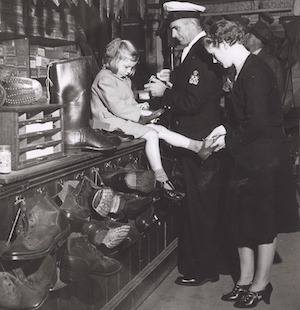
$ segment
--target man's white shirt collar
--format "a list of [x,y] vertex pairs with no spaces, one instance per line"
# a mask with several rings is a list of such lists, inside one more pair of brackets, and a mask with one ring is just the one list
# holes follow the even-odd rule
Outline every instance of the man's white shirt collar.
[[196,35],[192,41],[183,49],[181,59],[181,61],[182,63],[189,52],[192,47],[198,40],[206,35],[206,32],[205,31],[201,31],[198,35]]

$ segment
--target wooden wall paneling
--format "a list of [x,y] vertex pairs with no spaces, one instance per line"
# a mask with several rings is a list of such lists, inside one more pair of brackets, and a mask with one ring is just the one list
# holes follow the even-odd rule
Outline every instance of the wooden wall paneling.
[[10,230],[11,230],[12,224],[16,215],[17,210],[17,206],[15,206],[15,197],[10,197],[0,201],[0,218],[2,219],[6,219],[1,221],[0,230],[0,239],[4,244],[7,242]]
[[93,279],[89,278],[88,279],[81,281],[77,281],[76,284],[76,310],[92,310],[94,301],[93,298]]
[[139,247],[139,243],[137,240],[131,247],[129,251],[130,261],[130,280],[132,280],[140,271],[140,266]]
[[[128,264],[129,263],[121,261],[122,267],[121,271],[118,273],[112,276],[108,277],[105,278],[107,287],[107,301],[111,300],[119,291],[119,280],[121,275],[125,277],[125,278],[129,278],[127,268],[126,268]],[[127,260],[127,258],[124,259]]]
[[165,249],[165,229],[164,223],[166,219],[161,216],[158,216],[158,220],[156,228],[157,232],[157,241],[156,239],[157,247],[157,252],[160,253]]
[[121,270],[118,274],[116,279],[117,291],[117,292],[121,290],[131,279],[131,260],[130,262],[131,257],[128,252],[132,251],[129,249],[129,251],[124,251],[119,254],[116,258],[122,265],[122,269]]
[[[76,310],[76,306],[77,302],[76,297],[74,294],[74,293],[76,290],[76,284],[75,282],[71,282],[66,286],[58,291],[59,293],[58,301],[59,301],[58,307],[57,310]],[[40,310],[44,310],[43,306]]]
[[148,231],[149,245],[149,264],[158,254],[158,245],[157,240],[162,237],[164,236],[158,236],[157,222],[154,222],[150,227]]
[[48,299],[45,304],[41,309],[46,310],[60,309],[59,308],[59,294],[60,294],[59,290],[57,291],[51,291],[50,290]]
[[96,277],[96,276],[92,278],[93,282],[92,290],[93,296],[93,305],[95,310],[101,309],[107,302],[108,300],[108,294],[107,279],[102,277]]
[[139,239],[140,251],[139,255],[140,261],[140,270],[144,269],[148,264],[149,254],[149,248],[148,237],[146,233],[142,233],[140,240]]

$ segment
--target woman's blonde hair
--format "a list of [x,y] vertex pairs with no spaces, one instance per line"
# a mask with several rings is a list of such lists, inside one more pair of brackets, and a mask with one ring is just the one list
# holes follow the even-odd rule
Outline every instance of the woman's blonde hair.
[[[112,40],[106,47],[105,55],[104,55],[102,63],[103,63],[104,68],[108,69],[114,73],[115,75],[118,71],[118,63],[122,60],[128,59],[132,61],[137,63],[139,59],[139,55],[138,52],[131,42],[127,40],[123,40],[119,38],[115,38],[117,39]],[[135,73],[133,68],[131,76]]]

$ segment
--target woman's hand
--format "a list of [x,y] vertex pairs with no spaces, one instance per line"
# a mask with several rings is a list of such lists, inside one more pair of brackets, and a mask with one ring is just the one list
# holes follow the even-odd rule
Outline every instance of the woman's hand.
[[213,149],[213,152],[216,152],[224,148],[225,148],[225,140],[226,130],[224,126],[222,125],[221,125],[217,127],[205,138],[206,143],[207,142],[209,141],[210,147],[211,148]]

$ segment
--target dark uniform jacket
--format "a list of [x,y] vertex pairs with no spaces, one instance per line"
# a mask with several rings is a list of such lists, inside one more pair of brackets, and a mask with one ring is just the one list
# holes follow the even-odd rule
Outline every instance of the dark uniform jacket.
[[[186,277],[209,278],[215,278],[218,274],[218,262],[219,256],[217,240],[217,234],[220,182],[220,154],[214,153],[204,162],[193,152],[181,150],[181,157],[186,193],[185,205],[180,210],[178,216],[179,220],[178,243],[178,271]],[[221,81],[214,70],[220,68],[218,64],[213,64],[211,56],[207,53],[200,40],[194,44],[184,60],[174,71],[171,76],[172,88],[166,90],[162,99],[164,104],[170,108],[172,119],[172,129],[193,139],[199,140],[205,138],[214,128],[220,124],[220,107]]]
[[216,71],[220,69],[219,65],[212,63],[211,57],[206,51],[200,40],[193,45],[193,46],[182,63],[172,72],[171,79],[174,88],[166,90],[162,99],[164,105],[170,108],[172,115],[172,129],[182,134],[194,139],[201,139],[206,137],[210,132],[214,128],[220,123],[219,116],[220,118],[220,91],[221,87],[219,78],[217,79]]

